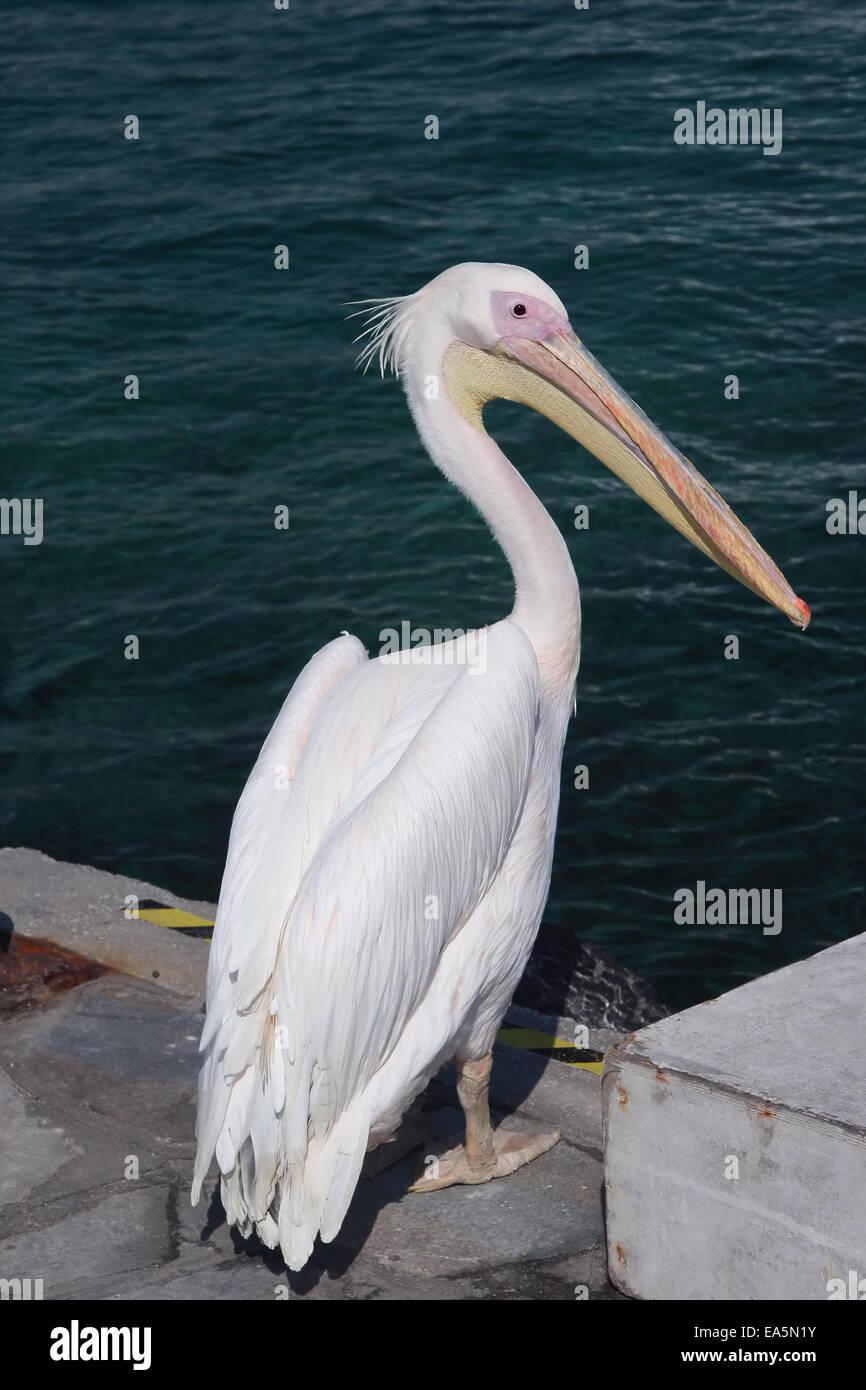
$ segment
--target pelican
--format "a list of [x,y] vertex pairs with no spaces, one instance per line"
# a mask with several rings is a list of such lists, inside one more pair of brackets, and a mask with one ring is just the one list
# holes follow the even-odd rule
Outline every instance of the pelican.
[[400,375],[418,433],[434,463],[480,511],[510,564],[516,594],[510,615],[492,626],[408,652],[370,657],[359,639],[344,633],[318,651],[300,673],[267,737],[234,814],[209,961],[192,1203],[216,1155],[227,1220],[281,1251],[290,1270],[303,1268],[318,1237],[330,1242],[340,1230],[367,1152],[391,1139],[410,1105],[444,1063],[454,1058],[466,1135],[415,1183],[415,1192],[503,1177],[550,1149],[560,1135],[492,1129],[487,1101],[493,1041],[531,952],[549,889],[563,747],[579,665],[581,622],[578,584],[566,544],[548,512],[482,426],[483,404],[498,397],[531,406],[583,445],[709,558],[804,629],[810,612],[759,544],[691,463],[661,434],[580,342],[556,293],[526,268],[467,262],[447,270],[414,294],[372,303],[360,361]]

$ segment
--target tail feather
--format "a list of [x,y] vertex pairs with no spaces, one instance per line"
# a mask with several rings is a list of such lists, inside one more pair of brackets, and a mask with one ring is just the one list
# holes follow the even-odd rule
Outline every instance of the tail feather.
[[[214,1153],[221,1172],[221,1194],[227,1218],[245,1237],[255,1229],[263,1242],[272,1248],[279,1244],[289,1269],[300,1270],[308,1260],[318,1233],[326,1241],[332,1240],[340,1229],[358,1180],[370,1134],[362,1096],[320,1134],[311,1136],[314,1093],[321,1098],[326,1077],[315,1067],[309,1047],[298,1052],[297,1065],[287,1071],[273,1045],[266,1065],[260,1049],[240,1075],[225,1075],[225,1053],[218,1053],[219,1037],[214,1038],[200,1078],[199,1139],[192,1194],[194,1204],[198,1201],[203,1181]],[[236,1066],[244,1051],[236,1046],[232,1062]]]
[[320,1232],[323,1243],[332,1241],[341,1228],[357,1184],[367,1147],[368,1130],[360,1134],[356,1129],[353,1138],[349,1140],[350,1147],[340,1149],[337,1156],[327,1194],[320,1218]]

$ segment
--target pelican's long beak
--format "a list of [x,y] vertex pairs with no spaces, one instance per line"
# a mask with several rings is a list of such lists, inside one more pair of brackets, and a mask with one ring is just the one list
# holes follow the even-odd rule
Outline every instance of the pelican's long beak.
[[[532,406],[577,439],[682,534],[735,578],[779,609],[803,630],[811,620],[809,608],[793,591],[772,560],[718,494],[684,456],[659,431],[581,343],[569,327],[553,331],[541,342],[514,336],[503,339],[493,351],[505,380],[497,393]],[[511,362],[529,370],[506,370]]]

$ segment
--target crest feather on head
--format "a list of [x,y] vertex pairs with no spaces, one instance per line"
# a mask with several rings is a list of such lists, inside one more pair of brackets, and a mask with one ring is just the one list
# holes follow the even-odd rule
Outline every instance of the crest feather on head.
[[374,298],[353,302],[364,306],[348,317],[366,316],[365,325],[361,333],[352,341],[364,343],[355,364],[365,372],[372,363],[377,359],[382,377],[388,371],[399,377],[400,364],[408,348],[413,318],[413,311],[419,299],[419,292],[410,295],[384,298]]

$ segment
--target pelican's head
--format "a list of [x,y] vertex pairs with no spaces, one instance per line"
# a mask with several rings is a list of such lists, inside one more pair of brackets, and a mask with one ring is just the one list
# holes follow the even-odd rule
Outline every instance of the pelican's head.
[[359,359],[365,366],[377,356],[382,370],[438,372],[451,402],[467,420],[481,430],[481,408],[490,399],[501,398],[527,404],[553,421],[613,471],[685,537],[739,581],[778,608],[801,629],[809,625],[810,611],[748,530],[690,462],[667,440],[581,343],[558,296],[541,280],[525,268],[501,264],[463,263],[444,272],[415,294],[399,299],[376,301],[366,333],[370,337]]

